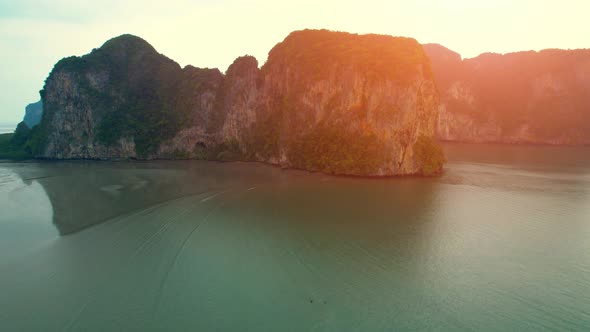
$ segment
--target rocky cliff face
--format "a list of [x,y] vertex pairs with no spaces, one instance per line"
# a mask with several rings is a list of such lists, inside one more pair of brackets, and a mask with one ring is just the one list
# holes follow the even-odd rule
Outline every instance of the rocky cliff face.
[[[422,167],[414,155],[414,145],[420,136],[433,137],[438,100],[428,60],[415,40],[374,35],[360,36],[323,31],[303,31],[293,33],[271,51],[267,62],[261,70],[262,90],[262,121],[256,123],[258,132],[271,132],[267,149],[257,153],[260,158],[283,165],[332,173],[345,173],[379,175],[420,173]],[[263,127],[264,122],[278,125],[273,131]]]
[[522,52],[503,55],[487,53],[472,59],[461,60],[459,55],[439,45],[423,45],[431,59],[441,98],[441,105],[437,127],[437,136],[443,140],[469,142],[529,143],[542,144],[590,144],[590,69],[590,50],[546,50],[539,52]]
[[25,109],[25,115],[23,119],[23,121],[29,128],[33,128],[35,126],[40,123],[43,111],[42,103],[43,102],[39,101],[38,102],[27,105]]
[[108,41],[102,47],[83,57],[69,57],[58,62],[47,79],[42,94],[44,112],[39,132],[42,139],[35,152],[38,157],[64,159],[110,159],[149,158],[157,149],[163,140],[173,137],[184,124],[189,121],[191,106],[199,100],[181,99],[184,87],[184,75],[190,75],[191,68],[183,70],[173,61],[157,53],[148,43],[137,37],[126,35]]
[[284,166],[338,174],[385,175],[432,173],[441,170],[443,159],[441,151],[432,140],[438,111],[438,98],[428,58],[418,43],[412,39],[373,35],[362,36],[336,32],[307,30],[293,33],[271,50],[267,63],[261,69],[253,56],[239,57],[228,69],[225,76],[215,69],[200,69],[189,66],[183,69],[139,38],[127,35],[115,38],[86,56],[67,58],[57,64],[47,80],[42,95],[45,111],[41,125],[37,132],[36,156],[44,158],[70,159],[189,158],[223,160],[256,160]]

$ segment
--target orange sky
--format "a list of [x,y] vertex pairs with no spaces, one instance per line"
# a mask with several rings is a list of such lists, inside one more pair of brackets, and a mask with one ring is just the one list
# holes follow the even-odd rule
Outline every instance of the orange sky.
[[253,54],[263,63],[269,50],[291,31],[306,28],[324,28],[361,33],[378,33],[414,37],[423,43],[438,42],[470,58],[488,50],[503,53],[512,51],[548,48],[590,48],[590,25],[586,22],[590,10],[590,1],[578,0],[547,1],[519,0],[479,1],[475,0],[333,1],[306,0],[287,2],[264,0],[245,1],[237,0],[120,1],[116,0],[90,1],[58,0],[0,0],[0,40],[2,45],[0,87],[3,94],[0,100],[0,122],[19,122],[26,103],[36,101],[44,80],[55,62],[65,56],[85,54],[111,37],[125,33],[132,33],[143,37],[160,51],[183,65],[190,64],[201,67],[218,67],[224,70],[238,55]]

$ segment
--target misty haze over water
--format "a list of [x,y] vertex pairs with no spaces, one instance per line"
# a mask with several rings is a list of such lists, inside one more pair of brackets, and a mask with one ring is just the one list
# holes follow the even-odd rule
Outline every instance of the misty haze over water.
[[10,133],[14,132],[15,128],[16,128],[16,124],[0,123],[0,134],[6,133]]

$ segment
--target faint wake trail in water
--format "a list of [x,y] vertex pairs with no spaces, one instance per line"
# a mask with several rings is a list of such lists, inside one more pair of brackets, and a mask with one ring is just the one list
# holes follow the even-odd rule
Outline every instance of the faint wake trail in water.
[[[216,207],[212,208],[206,216],[198,223],[192,229],[185,238],[174,256],[171,261],[170,264],[166,270],[165,274],[161,280],[160,285],[157,292],[156,307],[152,316],[154,316],[159,310],[160,305],[163,291],[168,280],[170,273],[176,265],[179,257],[184,251],[188,242],[194,233],[199,229],[202,224],[207,222],[208,218],[218,209],[223,206],[224,202],[220,202]],[[201,200],[200,203],[204,203],[231,191],[227,190],[222,192],[209,196]]]
[[211,195],[207,197],[202,199],[200,202],[202,203],[210,200],[227,192],[229,191],[227,190],[225,191]]
[[[116,223],[126,222],[132,217],[147,216],[162,208],[184,200],[189,199],[193,197],[199,197],[210,193],[212,191],[199,192],[201,193],[191,194],[185,195],[162,201],[158,203],[135,210],[124,213],[106,220],[102,224],[110,224],[112,225]],[[137,218],[133,218],[136,219],[140,220]]]
[[[81,316],[91,303],[96,299],[96,295],[100,290],[105,287],[111,278],[123,270],[143,252],[146,247],[152,244],[153,240],[167,230],[173,222],[179,221],[182,216],[186,216],[192,208],[188,207],[183,209],[176,209],[174,216],[167,216],[163,224],[136,248],[125,264],[119,267],[119,269],[111,272],[110,275],[104,278],[104,283],[95,287],[95,291],[87,296],[87,300],[82,304],[77,312],[63,328],[63,330],[69,331],[73,329]],[[165,207],[170,206],[175,203],[194,199],[209,194],[209,192],[204,192],[199,194],[186,196],[169,200],[137,211],[131,212],[125,215],[114,218],[118,222],[126,221],[131,226],[130,220],[136,220],[140,221],[142,217],[155,212]],[[110,223],[104,223],[105,226]]]

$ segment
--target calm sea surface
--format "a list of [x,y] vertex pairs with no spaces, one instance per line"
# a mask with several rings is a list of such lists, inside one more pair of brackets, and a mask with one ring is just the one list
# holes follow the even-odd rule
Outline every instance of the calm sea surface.
[[0,123],[0,134],[9,133],[15,132],[14,131],[17,125],[12,124],[8,124]]
[[590,330],[590,148],[567,148],[446,144],[449,162],[444,175],[437,178],[364,179],[326,176],[250,163],[177,162],[54,162],[0,163],[0,331],[385,331],[402,330],[495,331]]

